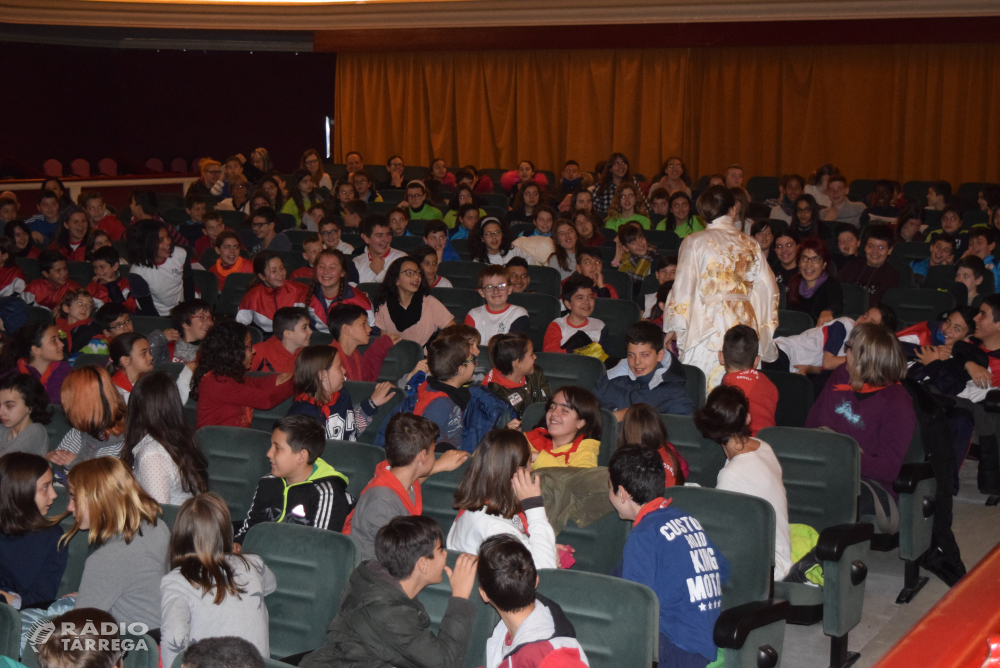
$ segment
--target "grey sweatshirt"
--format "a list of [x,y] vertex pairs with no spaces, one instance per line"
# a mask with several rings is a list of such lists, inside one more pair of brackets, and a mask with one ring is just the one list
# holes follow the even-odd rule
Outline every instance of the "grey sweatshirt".
[[143,521],[140,530],[128,545],[121,537],[115,537],[93,552],[86,560],[75,608],[93,607],[110,612],[118,622],[146,624],[150,629],[160,628],[161,603],[160,582],[167,570],[167,556],[170,533],[162,519],[154,526]]
[[171,571],[160,580],[160,589],[162,596],[162,619],[160,648],[162,664],[165,668],[171,666],[177,655],[182,653],[192,643],[204,638],[230,636],[241,637],[254,645],[264,657],[269,657],[269,617],[264,597],[276,590],[275,576],[258,555],[243,555],[248,563],[233,554],[226,558],[233,571],[235,582],[246,591],[238,596],[228,595],[218,606],[214,602],[215,590],[205,594],[201,588],[191,584],[181,573],[179,568]]
[[33,423],[27,426],[13,440],[8,440],[10,430],[0,424],[0,456],[13,452],[22,452],[44,456],[48,451],[48,433],[43,424]]

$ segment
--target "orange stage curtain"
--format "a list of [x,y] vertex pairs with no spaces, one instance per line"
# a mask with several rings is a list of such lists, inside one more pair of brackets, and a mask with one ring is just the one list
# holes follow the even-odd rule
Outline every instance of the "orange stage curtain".
[[409,165],[426,165],[439,156],[450,164],[514,168],[522,158],[558,173],[565,159],[574,158],[587,170],[616,150],[629,156],[634,169],[652,178],[667,155],[681,155],[693,177],[720,171],[733,162],[742,163],[748,175],[807,174],[826,161],[836,164],[848,178],[893,178],[902,181],[944,178],[956,186],[965,181],[1000,181],[1000,50],[989,44],[931,45],[843,46],[490,52],[346,53],[337,55],[334,158],[341,163],[348,150],[359,150],[369,162],[383,164],[390,154],[399,153]]

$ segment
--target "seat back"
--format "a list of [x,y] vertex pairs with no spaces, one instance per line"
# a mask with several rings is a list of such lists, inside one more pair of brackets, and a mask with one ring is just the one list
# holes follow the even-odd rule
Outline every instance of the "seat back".
[[916,288],[905,288],[900,287],[887,289],[883,296],[883,303],[891,307],[896,314],[898,322],[897,331],[920,322],[937,320],[939,315],[954,308],[956,304],[953,296],[949,293]]
[[858,444],[851,437],[826,431],[780,426],[762,429],[756,436],[771,446],[780,463],[788,504],[789,522],[810,526],[819,531],[831,526],[855,522],[857,515],[857,501],[860,483],[860,452]]
[[551,391],[555,393],[561,387],[569,385],[581,387],[593,391],[599,378],[606,374],[606,370],[603,363],[599,359],[577,355],[568,355],[564,353],[553,353],[539,352],[540,347],[536,345],[536,367],[542,368],[549,383]]
[[463,476],[469,465],[467,460],[461,466],[452,471],[437,473],[429,477],[421,483],[423,504],[423,514],[436,520],[442,528],[442,532],[446,537],[459,511],[454,508],[455,500],[455,492]]
[[109,360],[109,355],[105,354],[79,354],[73,362],[73,368],[78,369],[90,365],[95,365],[103,367],[106,367]]
[[707,398],[707,381],[703,370],[697,367],[690,365],[682,365],[685,378],[685,389],[692,401],[696,410],[704,406]]
[[867,311],[869,298],[867,291],[861,286],[850,284],[842,284],[844,315],[854,318],[859,317]]
[[[486,643],[500,619],[493,607],[482,602],[478,594],[478,579],[475,580],[469,600],[476,604],[475,619],[473,623],[471,636],[463,668],[477,668],[486,664]],[[440,583],[427,586],[418,594],[417,599],[424,607],[430,619],[430,630],[437,635],[451,596],[451,587],[446,577]],[[453,569],[460,552],[448,550],[447,565]]]
[[672,487],[668,491],[672,501],[671,506],[686,511],[700,523],[710,539],[728,562],[730,576],[723,584],[723,608],[727,608],[770,598],[774,561],[775,519],[774,511],[769,502],[761,498],[733,492],[693,487]]
[[411,252],[424,243],[422,236],[418,235],[414,232],[414,236],[394,236],[390,243],[391,247],[407,253]]
[[561,292],[561,282],[560,273],[555,268],[530,265],[528,268],[528,274],[530,278],[530,287],[538,294],[547,295],[558,299]]
[[180,505],[162,504],[160,505],[162,514],[161,517],[162,521],[166,523],[167,527],[171,530],[173,529],[175,521],[180,509]]
[[921,287],[925,289],[939,290],[946,289],[954,283],[957,269],[954,265],[940,265],[936,266],[928,267],[928,271],[924,281]]
[[[512,293],[508,299],[509,303],[525,308],[528,312],[530,322],[527,334],[533,343],[535,351],[541,351],[546,330],[549,324],[560,316],[560,304],[557,298],[546,294],[520,293]],[[534,284],[534,279],[532,279],[532,287]]]
[[[390,397],[388,401],[379,407],[365,431],[358,438],[359,442],[370,444],[374,442],[381,425],[388,417],[391,412],[403,399],[404,393],[397,389]],[[375,390],[376,384],[362,381],[346,381],[343,386],[350,394],[353,402],[358,402],[362,399],[372,396]]]
[[612,510],[609,514],[583,527],[579,526],[573,519],[569,519],[563,529],[556,537],[556,543],[570,546],[575,549],[574,557],[576,562],[573,566],[573,570],[609,575],[622,558],[623,551],[632,523],[621,521],[616,512]]
[[17,258],[14,260],[24,275],[26,283],[29,283],[42,277],[39,261],[37,259],[24,257],[25,258]]
[[603,321],[607,330],[608,347],[605,351],[609,356],[623,358],[627,356],[627,348],[626,337],[628,329],[641,318],[641,312],[638,306],[623,295],[621,299],[596,299],[593,317]]
[[66,434],[72,427],[68,422],[63,409],[60,405],[50,405],[51,420],[45,426],[48,437],[48,450],[51,451],[57,448]]
[[[79,590],[85,563],[92,550],[88,543],[89,531],[81,530],[76,533],[63,549],[68,549],[67,564],[62,577],[57,595],[61,597]],[[64,532],[69,530],[74,522],[74,517],[71,513],[59,523]],[[64,509],[69,500],[65,498],[62,505]],[[66,490],[60,490],[60,494],[66,494]]]
[[249,284],[256,276],[252,273],[233,273],[228,276],[223,287],[216,304],[216,313],[220,315],[228,315],[235,316],[238,310],[239,305],[247,291]]
[[747,190],[754,202],[763,202],[768,199],[778,198],[780,195],[778,177],[758,176],[754,176],[747,180]]
[[266,455],[270,445],[271,433],[257,430],[226,426],[204,426],[196,432],[196,439],[202,452],[206,458],[210,491],[220,495],[225,500],[234,521],[238,521],[245,517],[250,507],[259,479],[270,473],[270,465]]
[[132,315],[131,317],[133,324],[133,331],[148,337],[154,331],[158,330],[162,331],[173,327],[173,321],[168,317]]
[[84,288],[93,280],[94,276],[93,268],[91,262],[67,262],[68,276],[69,280],[74,281]]
[[[478,288],[478,276],[484,265],[480,263],[463,261],[459,262],[451,261],[440,262],[438,269],[438,274],[447,278],[455,288],[469,289],[474,290]],[[458,253],[458,245],[459,241],[467,242],[465,240],[452,241],[453,248],[455,246]]]
[[619,578],[573,570],[558,570],[546,569],[540,571],[537,591],[558,604],[574,626],[576,637],[586,653],[591,668],[645,668],[654,664],[658,655],[659,621],[659,604],[655,593],[644,585]]
[[19,611],[10,605],[4,604],[0,604],[0,656],[7,657],[16,662],[20,656],[20,646],[21,624]]
[[791,336],[800,334],[808,329],[813,328],[815,324],[812,318],[809,314],[800,311],[788,310],[778,310],[779,325],[775,332],[775,336]]
[[813,403],[813,383],[805,376],[788,372],[772,371],[763,371],[764,375],[775,385],[778,391],[778,401],[775,413],[775,421],[777,426],[796,427],[804,427],[806,419]]
[[276,577],[277,589],[265,599],[269,615],[269,640],[272,658],[281,658],[315,649],[322,644],[328,628],[339,608],[342,592],[359,560],[357,549],[350,538],[339,533],[290,523],[264,522],[251,527],[243,543],[243,551],[261,556]]
[[423,350],[419,343],[403,339],[394,344],[384,359],[378,378],[379,382],[387,381],[395,384],[402,377],[410,372],[423,357]]
[[218,285],[218,277],[213,273],[206,270],[193,270],[192,275],[197,289],[200,294],[202,299],[208,303],[211,309],[215,309],[214,308],[219,296]]
[[726,457],[720,445],[703,437],[695,426],[693,417],[660,414],[661,419],[667,429],[669,441],[688,463],[689,471],[686,480],[704,487],[715,487],[718,473],[726,462]]
[[606,286],[610,286],[614,288],[618,295],[619,299],[627,301],[631,300],[633,287],[633,282],[629,275],[610,267],[610,263],[604,263],[604,267],[602,270],[603,279]]
[[360,497],[362,490],[372,480],[377,465],[386,459],[385,451],[381,448],[367,444],[331,439],[327,439],[325,446],[322,459],[339,472],[347,476],[349,482],[347,488],[348,493],[356,500]]
[[475,290],[458,288],[431,288],[431,295],[438,299],[448,310],[452,315],[456,323],[462,323],[470,310],[484,304],[485,300]]

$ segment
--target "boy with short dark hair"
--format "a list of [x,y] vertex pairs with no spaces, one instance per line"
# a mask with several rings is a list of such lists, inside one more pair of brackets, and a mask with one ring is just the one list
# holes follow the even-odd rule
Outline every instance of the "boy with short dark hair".
[[[367,312],[364,308],[355,304],[339,303],[330,309],[327,322],[330,334],[333,338],[331,345],[338,350],[344,370],[346,380],[354,381],[377,382],[384,360],[394,344],[400,340],[398,335],[381,335],[374,342],[369,339],[373,328],[369,325]],[[362,355],[357,349],[363,346],[369,346]]]
[[888,261],[894,241],[894,233],[888,225],[874,224],[868,226],[863,235],[863,247],[864,257],[859,257],[848,263],[838,273],[839,283],[859,285],[869,293],[869,306],[880,304],[885,291],[900,284],[900,274]]
[[860,245],[860,235],[857,228],[848,223],[841,223],[834,226],[833,236],[837,241],[837,251],[833,256],[834,262],[839,272],[847,263],[857,258]]
[[353,262],[357,271],[359,283],[372,282],[381,282],[389,266],[395,261],[406,256],[404,252],[390,246],[392,235],[388,221],[385,216],[373,215],[365,218],[362,223],[361,236],[367,247],[366,251],[361,253],[354,258]]
[[276,311],[273,320],[272,336],[265,341],[254,346],[250,370],[256,371],[293,374],[299,352],[308,345],[313,331],[311,327],[308,310],[303,307],[282,307]]
[[521,257],[513,257],[506,264],[509,274],[509,280],[514,292],[527,293],[533,293],[534,291],[529,289],[531,280],[528,270],[528,264],[526,259]]
[[663,460],[656,451],[631,444],[617,449],[609,461],[610,499],[620,518],[634,523],[624,548],[620,574],[622,578],[648,586],[657,594],[660,608],[659,627],[659,663],[665,666],[705,666],[717,660],[718,652],[712,634],[722,606],[722,583],[728,579],[729,567],[720,550],[716,548],[698,521],[663,498],[664,482]]
[[979,289],[987,275],[987,269],[984,262],[976,255],[967,255],[956,263],[956,272],[955,281],[966,286],[968,297],[967,305],[978,307],[982,300]]
[[29,305],[33,303],[51,310],[58,312],[58,306],[67,291],[82,289],[75,281],[69,280],[67,263],[65,257],[57,250],[48,249],[41,251],[38,260],[43,277],[28,283],[21,295],[22,299]]
[[330,248],[339,250],[348,257],[351,257],[355,251],[353,246],[341,240],[342,233],[341,226],[335,219],[324,219],[318,224],[320,238],[323,244],[324,248]]
[[[433,666],[437,668],[460,668],[464,663],[478,606],[468,601],[475,579],[476,556],[468,554],[459,555],[453,570],[446,566],[447,555],[440,526],[431,517],[396,517],[378,532],[375,543],[376,561],[365,561],[355,569],[343,594],[341,606],[322,645],[304,657],[299,665],[303,668],[329,668],[344,666]],[[452,594],[436,635],[430,631],[430,620],[424,607],[416,597],[426,586],[441,583],[444,570],[448,573]]]
[[215,323],[209,304],[201,299],[192,299],[179,303],[169,312],[175,329],[154,332],[148,337],[155,365],[165,362],[176,362],[191,363],[196,361],[201,342]]
[[[562,283],[561,301],[568,314],[553,321],[546,330],[543,342],[543,352],[574,352],[581,351],[580,354],[589,354],[603,360],[608,359],[604,349],[607,343],[607,329],[601,320],[590,317],[594,310],[596,285],[591,279],[581,275],[572,275]],[[590,347],[596,344],[600,351]]]
[[111,340],[120,335],[134,331],[130,313],[123,305],[110,302],[101,306],[94,315],[93,324],[97,334],[84,346],[79,350],[80,354],[102,354],[106,356],[109,352],[108,345]]
[[619,295],[613,286],[605,285],[603,277],[603,259],[599,248],[587,246],[577,251],[575,270],[577,274],[585,276],[594,281],[596,288],[596,297],[601,298],[617,299]]
[[343,226],[356,231],[360,229],[363,219],[367,217],[369,213],[369,209],[366,203],[360,200],[354,199],[343,204],[341,208],[341,216],[343,221]]
[[220,214],[215,211],[209,211],[204,214],[202,218],[202,223],[204,234],[199,236],[194,243],[194,259],[199,262],[205,251],[216,246],[216,241],[219,235],[226,230],[225,225]]
[[119,241],[124,237],[125,229],[120,220],[107,210],[105,200],[99,191],[82,191],[77,199],[77,204],[85,209],[90,223],[90,229],[104,231],[114,241]]
[[58,196],[51,190],[44,190],[39,194],[37,206],[39,213],[25,221],[32,233],[32,238],[38,244],[44,247],[48,246],[59,230],[60,204]]
[[5,224],[14,220],[18,217],[18,203],[16,200],[6,197],[0,197],[0,223]]
[[88,293],[103,304],[112,303],[124,305],[130,313],[135,313],[138,307],[135,299],[130,297],[130,288],[127,276],[122,276],[120,272],[120,256],[117,250],[111,246],[104,246],[94,251],[91,262],[94,274],[94,280],[86,286]]
[[178,230],[187,240],[190,245],[196,244],[199,239],[205,235],[203,230],[204,218],[207,213],[207,203],[205,198],[201,194],[189,192],[185,197],[184,204],[187,220],[178,226]]
[[753,328],[740,324],[729,329],[724,336],[722,349],[719,353],[720,364],[724,367],[726,374],[721,381],[721,385],[739,387],[749,400],[751,420],[751,436],[755,436],[761,429],[776,425],[775,414],[778,398],[778,391],[774,384],[763,374],[756,370],[760,363],[758,334]]
[[411,180],[406,187],[406,198],[409,210],[411,220],[428,220],[433,219],[442,220],[443,218],[441,211],[433,206],[426,203],[428,194],[427,189],[424,183],[418,180]]
[[501,619],[487,643],[486,652],[486,668],[499,668],[506,663],[510,666],[541,666],[556,665],[566,668],[589,666],[586,655],[575,635],[575,629],[559,605],[536,592],[538,577],[531,553],[517,537],[507,534],[498,534],[485,539],[479,547],[477,571],[480,598],[497,611]]
[[943,231],[931,236],[929,257],[924,259],[911,261],[910,266],[919,286],[927,275],[931,266],[946,266],[954,264],[955,242],[952,236]]
[[966,252],[965,256],[974,255],[983,260],[986,269],[989,273],[994,285],[994,292],[1000,292],[1000,269],[997,265],[995,250],[998,234],[997,228],[976,227],[969,232],[969,248]]
[[619,272],[628,274],[633,282],[633,292],[627,297],[632,298],[640,294],[642,282],[658,262],[658,256],[653,248],[647,242],[643,227],[635,222],[629,222],[619,228],[616,239],[617,244],[616,257],[611,266],[617,266]]
[[510,304],[507,300],[513,289],[509,282],[509,273],[505,266],[498,265],[488,265],[480,271],[478,279],[478,292],[486,301],[485,305],[473,308],[465,317],[464,324],[474,327],[479,332],[481,340],[488,342],[496,333],[527,332],[530,327],[530,318],[527,311],[522,307]]
[[305,238],[302,243],[303,249],[302,255],[308,265],[299,268],[292,272],[287,280],[293,280],[302,278],[311,280],[315,278],[315,273],[314,264],[319,253],[323,250],[323,246],[318,235],[310,235]]
[[258,649],[250,642],[243,638],[232,636],[203,638],[189,645],[183,655],[182,668],[265,668],[266,664]]
[[253,525],[263,522],[287,522],[340,532],[348,514],[354,506],[354,500],[347,492],[348,478],[320,458],[325,447],[325,430],[316,421],[306,415],[289,415],[275,422],[267,456],[271,466],[271,473],[260,479],[247,516],[233,540],[240,545]]
[[435,220],[429,220],[425,222],[423,237],[425,243],[437,252],[439,262],[444,261],[461,261],[461,258],[451,245],[448,238],[449,228],[443,221]]
[[594,392],[603,407],[612,411],[620,422],[623,418],[629,407],[637,403],[647,403],[659,413],[691,416],[696,408],[686,390],[683,372],[679,363],[663,347],[664,337],[662,329],[649,322],[643,321],[632,325],[627,333],[627,358],[621,361],[597,381]]
[[468,453],[452,449],[436,460],[434,450],[440,432],[438,427],[428,419],[411,413],[399,413],[389,419],[386,430],[385,454],[387,459],[376,467],[375,475],[361,493],[355,509],[345,522],[344,533],[350,536],[358,548],[361,560],[375,558],[374,546],[376,533],[394,517],[422,514],[421,480],[437,472],[455,470],[469,457]]

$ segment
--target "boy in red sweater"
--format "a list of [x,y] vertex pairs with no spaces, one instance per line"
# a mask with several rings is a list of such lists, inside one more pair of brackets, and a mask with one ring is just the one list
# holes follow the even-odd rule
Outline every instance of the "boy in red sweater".
[[736,325],[725,333],[722,350],[719,354],[720,362],[724,367],[726,372],[721,385],[739,387],[749,400],[751,421],[751,436],[755,436],[759,430],[776,425],[775,412],[778,400],[778,391],[774,384],[762,373],[756,370],[760,362],[758,335],[754,329],[745,325]]
[[43,278],[36,279],[27,285],[22,294],[22,298],[29,304],[33,303],[55,311],[68,290],[77,290],[81,287],[74,281],[68,279],[68,269],[66,260],[59,251],[49,249],[41,252],[38,259]]
[[284,307],[276,310],[273,321],[273,335],[265,341],[254,346],[253,360],[251,364],[251,371],[257,371],[294,374],[296,361],[300,351],[308,345],[313,332],[309,323],[309,312],[303,307]]
[[[368,322],[367,310],[355,304],[339,303],[330,309],[327,322],[333,341],[331,345],[336,348],[340,354],[346,380],[354,381],[377,382],[385,359],[394,344],[401,339],[398,335],[383,335],[370,342],[372,329]],[[368,346],[363,355],[358,349],[363,346]]]
[[303,258],[307,261],[307,266],[296,269],[290,276],[290,280],[302,278],[306,278],[311,280],[315,278],[315,271],[314,266],[317,256],[323,249],[323,245],[318,235],[310,235],[303,240]]
[[111,246],[105,246],[96,250],[91,261],[94,272],[94,279],[86,288],[87,292],[103,304],[112,303],[123,305],[130,313],[135,313],[138,307],[135,299],[130,296],[130,288],[127,276],[122,276],[120,272],[120,256],[117,250]]

